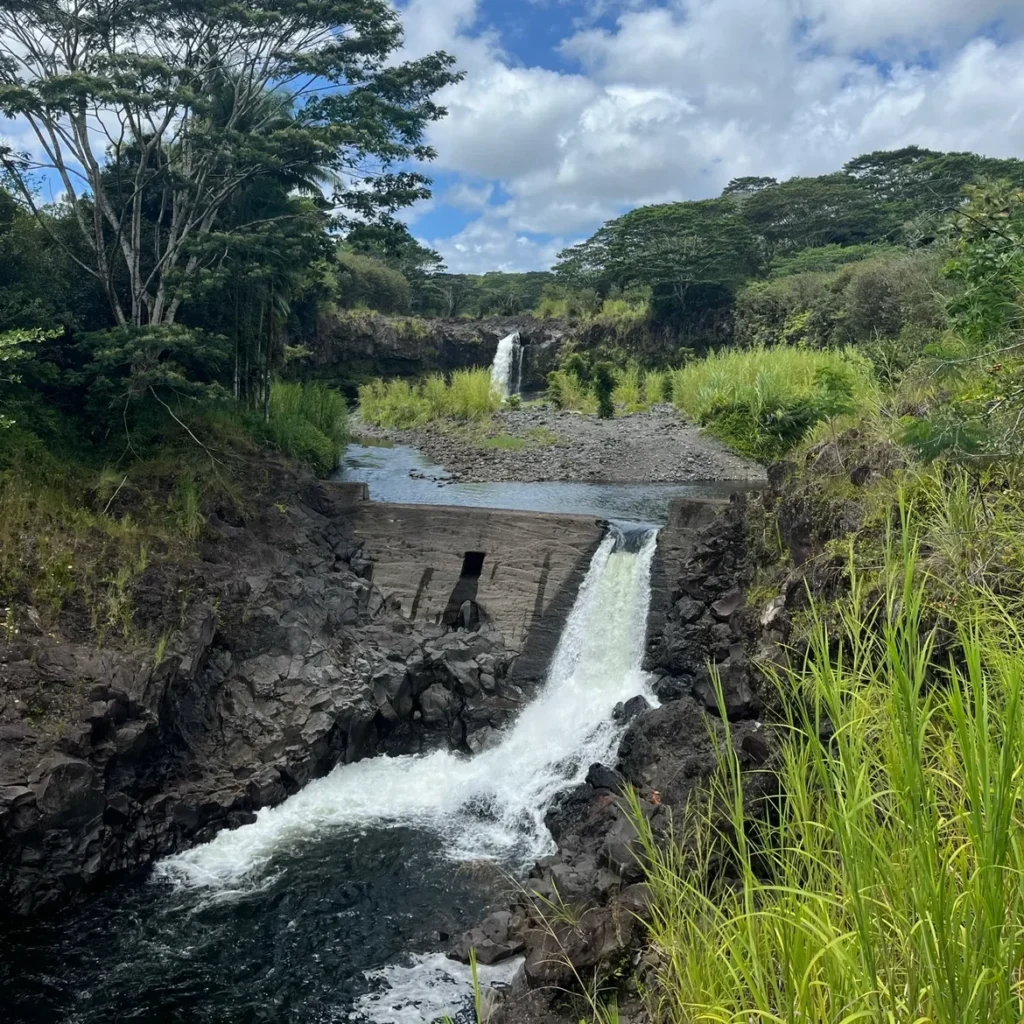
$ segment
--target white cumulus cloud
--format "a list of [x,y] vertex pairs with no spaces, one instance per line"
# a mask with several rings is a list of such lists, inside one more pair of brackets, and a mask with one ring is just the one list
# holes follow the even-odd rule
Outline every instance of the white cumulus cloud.
[[[441,46],[458,57],[468,76],[442,96],[450,116],[430,130],[442,169],[466,176],[478,198],[481,179],[494,181],[507,199],[480,209],[479,218],[451,239],[431,240],[459,270],[544,266],[556,244],[537,244],[527,236],[549,234],[571,241],[592,231],[601,221],[640,203],[713,196],[733,177],[746,174],[790,175],[826,173],[862,152],[914,143],[932,148],[973,150],[995,156],[1024,155],[1024,4],[1017,0],[768,0],[607,0],[589,12],[607,17],[599,26],[579,4],[580,19],[544,66],[525,66],[505,51],[497,35],[476,32],[481,12],[474,0],[413,0],[404,17],[410,54]],[[532,9],[542,17],[545,4],[537,0]]]

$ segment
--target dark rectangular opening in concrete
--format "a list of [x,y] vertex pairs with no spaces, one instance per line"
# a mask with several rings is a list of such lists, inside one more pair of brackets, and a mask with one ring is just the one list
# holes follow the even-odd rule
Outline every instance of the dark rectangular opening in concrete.
[[466,579],[478,579],[481,577],[486,553],[482,552],[469,551],[465,553],[463,563],[461,578]]

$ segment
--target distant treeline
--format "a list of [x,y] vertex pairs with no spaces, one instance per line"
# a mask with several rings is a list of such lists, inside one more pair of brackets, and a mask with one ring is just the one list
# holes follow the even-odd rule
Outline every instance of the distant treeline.
[[[830,273],[850,263],[930,249],[946,229],[951,214],[966,203],[965,186],[988,182],[1024,185],[1024,160],[992,159],[968,153],[941,153],[909,147],[857,157],[837,173],[780,182],[763,176],[732,180],[719,198],[641,207],[605,224],[591,238],[562,252],[551,273],[454,275],[443,272],[439,255],[421,247],[400,227],[388,237],[368,230],[350,234],[342,260],[351,274],[342,302],[347,306],[368,305],[385,312],[441,316],[513,315],[530,311],[540,315],[588,318],[613,310],[645,308],[654,326],[672,329],[682,344],[701,349],[733,338],[737,296],[748,284],[810,273]],[[385,288],[382,267],[395,276]]]

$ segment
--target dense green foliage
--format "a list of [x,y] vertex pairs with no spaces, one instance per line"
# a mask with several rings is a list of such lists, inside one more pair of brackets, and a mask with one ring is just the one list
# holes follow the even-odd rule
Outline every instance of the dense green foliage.
[[359,388],[359,414],[365,422],[386,427],[409,428],[440,420],[452,420],[462,422],[478,422],[488,419],[502,404],[504,398],[494,384],[489,370],[458,370],[448,378],[436,373],[418,383],[398,379],[373,381]]
[[339,304],[346,308],[361,308],[388,314],[408,314],[412,305],[412,291],[409,281],[401,272],[370,256],[358,252],[341,249],[337,255],[337,267],[335,274]]
[[967,184],[1001,180],[1024,185],[1024,161],[988,159],[970,154],[942,154],[911,147],[900,151],[869,154],[850,162],[841,172],[816,178],[797,178],[781,183],[765,178],[742,179],[730,184],[719,199],[652,206],[634,210],[604,226],[588,240],[563,252],[555,271],[566,307],[593,313],[613,291],[643,286],[651,290],[653,325],[673,328],[682,345],[700,348],[730,343],[736,295],[750,282],[808,273],[832,273],[845,264],[922,248],[937,242],[950,215],[959,208]]
[[936,341],[947,323],[946,301],[954,286],[942,276],[942,257],[936,252],[884,254],[852,263],[831,272],[808,271],[746,285],[737,295],[734,321],[735,341],[741,345],[762,345],[804,343],[818,348],[868,343],[883,339],[898,339],[907,331],[918,352],[927,341]]
[[[6,4],[0,12],[0,112],[27,120],[43,143],[42,162],[0,149],[0,332],[44,331],[40,343],[28,346],[29,335],[4,335],[0,414],[45,438],[56,435],[55,417],[72,417],[91,441],[138,451],[160,432],[194,434],[206,407],[237,400],[239,422],[262,423],[260,438],[306,454],[321,470],[331,468],[339,431],[321,422],[298,443],[296,417],[289,412],[289,438],[276,410],[295,396],[274,397],[275,381],[315,328],[321,308],[364,306],[405,313],[413,307],[411,276],[437,271],[441,259],[415,243],[393,217],[396,211],[429,194],[427,179],[408,165],[434,156],[423,138],[427,125],[445,114],[431,99],[436,90],[458,79],[451,57],[440,52],[406,64],[394,61],[403,40],[398,16],[384,0],[320,0],[301,4],[157,1],[138,6],[85,0],[77,4]],[[41,170],[64,186],[60,204],[40,205]],[[100,121],[122,125],[119,133],[97,132]]]
[[672,396],[681,410],[738,451],[760,461],[773,462],[802,440],[817,423],[864,406],[874,401],[876,389],[869,360],[854,350],[820,351],[801,347],[781,346],[770,348],[720,351],[673,373]]

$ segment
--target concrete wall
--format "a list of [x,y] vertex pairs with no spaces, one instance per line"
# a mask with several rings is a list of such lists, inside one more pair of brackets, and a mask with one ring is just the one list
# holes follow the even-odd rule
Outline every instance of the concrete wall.
[[[355,505],[351,522],[357,539],[364,542],[364,555],[373,562],[373,582],[384,595],[400,605],[401,615],[419,623],[440,623],[466,600],[474,600],[502,634],[508,646],[520,652],[516,678],[540,678],[545,670],[589,564],[604,534],[604,525],[594,517],[459,507],[425,506],[364,502]],[[481,554],[484,558],[477,578],[472,575]],[[468,554],[470,575],[464,577]]]

